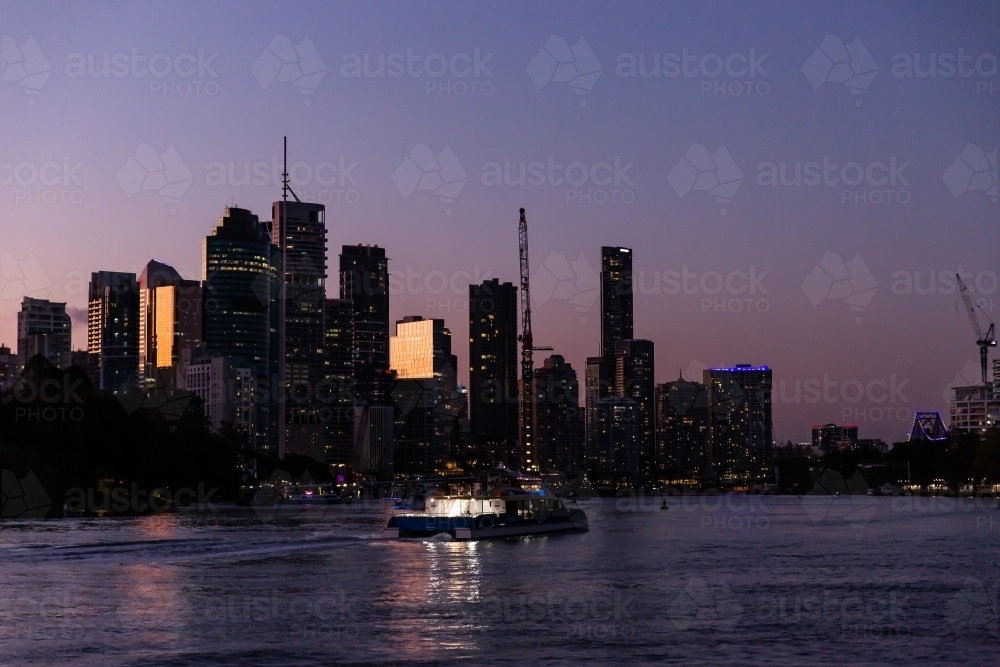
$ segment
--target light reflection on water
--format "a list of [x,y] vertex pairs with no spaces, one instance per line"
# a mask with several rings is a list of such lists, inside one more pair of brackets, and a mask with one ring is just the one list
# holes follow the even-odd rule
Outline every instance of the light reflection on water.
[[480,662],[526,660],[536,663],[650,661],[686,661],[698,664],[741,665],[755,662],[871,664],[991,664],[998,656],[1000,609],[997,603],[999,513],[994,507],[875,499],[872,512],[778,496],[753,502],[677,502],[666,512],[656,504],[607,500],[589,509],[593,521],[589,533],[468,543],[432,538],[397,541],[377,539],[389,513],[381,507],[311,512],[263,521],[250,510],[223,508],[211,516],[162,515],[128,519],[89,519],[0,523],[0,663],[92,665],[131,663],[286,664],[290,661],[413,663],[473,658]]

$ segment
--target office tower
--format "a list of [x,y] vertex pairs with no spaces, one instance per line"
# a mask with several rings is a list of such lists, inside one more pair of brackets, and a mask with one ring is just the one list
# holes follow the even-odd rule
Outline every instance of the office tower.
[[271,367],[271,307],[276,307],[277,277],[275,262],[277,247],[273,244],[266,224],[248,210],[228,206],[210,235],[202,238],[202,275],[204,291],[204,348],[229,358],[242,360],[241,365],[252,370],[254,385],[248,389],[255,413],[243,421],[252,427],[246,432],[250,443],[257,451],[269,452],[275,443],[268,441],[273,407],[270,397]]
[[518,371],[519,355],[517,339],[518,312],[517,289],[512,283],[500,283],[497,278],[469,287],[469,354],[470,372],[469,397],[471,438],[490,453],[494,464],[502,462],[514,466],[519,460]]
[[593,463],[596,459],[597,427],[597,408],[602,396],[600,383],[603,357],[588,357],[586,361],[585,378],[585,397],[584,414],[585,456],[587,461],[586,470],[593,472]]
[[1000,359],[993,359],[993,378],[994,392],[1000,395]]
[[612,396],[599,401],[597,413],[596,455],[594,470],[597,485],[606,488],[634,488],[640,484],[639,439],[638,433],[640,419],[637,403],[631,398]]
[[176,387],[176,369],[183,350],[195,348],[203,343],[202,320],[202,289],[199,281],[184,280],[172,266],[151,259],[139,276],[139,377],[150,385],[158,383],[164,386]]
[[543,361],[543,366],[535,370],[532,395],[534,402],[533,410],[535,422],[534,430],[539,469],[543,473],[561,472],[574,474],[580,472],[584,465],[583,436],[581,429],[579,398],[579,385],[576,371],[559,355],[552,355]]
[[388,262],[384,249],[377,246],[363,245],[350,246],[344,245],[340,257],[340,297],[354,304],[354,360],[355,394],[358,405],[390,406],[393,383],[389,363],[389,295]]
[[823,453],[837,450],[840,443],[855,443],[858,439],[858,429],[857,425],[847,425],[839,426],[830,422],[829,424],[816,424],[812,426],[812,446]]
[[602,398],[615,394],[615,365],[616,345],[619,340],[633,339],[633,306],[632,253],[631,249],[618,247],[601,247],[601,295],[601,356],[604,361],[602,376]]
[[427,475],[434,473],[435,461],[443,461],[447,454],[447,435],[444,417],[445,399],[440,382],[432,378],[410,378],[397,380],[393,393],[395,408],[394,439],[395,443],[394,468],[396,474]]
[[21,309],[17,316],[17,375],[21,372],[32,357],[39,354],[47,358],[50,363],[59,368],[68,368],[71,363],[71,320],[66,311],[66,304],[24,296]]
[[249,438],[257,430],[253,421],[258,413],[255,402],[255,378],[256,366],[249,363],[244,359],[231,357],[214,350],[195,349],[182,351],[182,381],[178,382],[179,388],[192,392],[203,401],[205,416],[214,432],[219,433],[227,425]]
[[438,380],[443,391],[449,395],[457,390],[457,379],[456,375],[457,357],[452,354],[452,336],[443,319],[427,319],[420,316],[408,316],[396,322],[396,335],[390,337],[390,366],[398,379],[417,378],[432,378]]
[[326,428],[326,462],[333,464],[354,464],[355,407],[354,390],[354,307],[352,301],[341,299],[325,299],[325,325],[324,360],[325,368],[324,387],[320,394],[320,400],[324,404],[321,413]]
[[358,471],[364,474],[373,475],[381,479],[390,479],[394,473],[395,445],[394,422],[394,407],[388,406],[363,405],[357,408],[355,414],[355,457],[352,462]]
[[709,448],[715,476],[720,484],[746,485],[770,475],[772,463],[772,371],[766,366],[737,365],[731,368],[708,369],[704,371],[704,383],[709,393]]
[[640,483],[644,486],[651,486],[656,480],[655,459],[656,439],[655,424],[654,344],[651,340],[638,339],[626,339],[615,342],[615,379],[616,395],[633,399],[637,403],[638,417],[636,431],[639,444],[639,463]]
[[456,372],[457,359],[452,353],[451,334],[442,319],[426,319],[419,316],[408,316],[396,323],[396,334],[390,338],[390,365],[397,379],[393,393],[393,401],[396,407],[395,446],[395,471],[404,474],[431,474],[437,463],[442,463],[450,453],[450,445],[458,427],[465,396],[458,394]]
[[284,448],[278,455],[291,453],[309,456],[322,462],[325,458],[325,432],[317,390],[325,372],[323,347],[326,334],[324,316],[327,269],[327,235],[324,206],[320,204],[276,200],[272,206],[272,241],[283,258],[280,274],[285,277],[279,281],[279,299],[283,287],[284,310],[283,315],[283,340],[279,340],[279,371],[283,362],[284,386],[277,411],[284,414]]
[[680,480],[695,482],[707,477],[711,469],[708,457],[709,404],[705,385],[678,377],[676,381],[664,383],[657,386],[655,399],[656,409],[656,458],[657,478],[662,481],[673,482]]
[[89,285],[88,314],[88,351],[90,356],[88,368],[92,380],[99,389],[116,392],[137,372],[139,360],[139,295],[138,284],[134,273],[100,271],[92,273]]
[[0,344],[0,391],[6,390],[10,384],[13,378],[13,372],[16,361],[15,355],[12,354],[10,348],[5,345]]

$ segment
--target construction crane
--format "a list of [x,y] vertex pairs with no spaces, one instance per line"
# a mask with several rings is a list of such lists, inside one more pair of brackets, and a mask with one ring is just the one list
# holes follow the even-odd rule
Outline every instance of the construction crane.
[[976,343],[980,350],[982,382],[984,386],[988,385],[987,378],[988,352],[990,347],[997,347],[994,323],[990,323],[984,336],[978,313],[979,308],[975,305],[967,288],[960,275],[956,274],[957,282],[969,317],[977,337]]
[[524,207],[520,208],[519,229],[519,246],[522,332],[519,338],[522,347],[521,364],[519,431],[519,444],[521,464],[525,470],[538,470],[538,463],[535,451],[532,429],[533,419],[533,401],[531,397],[533,382],[533,350],[552,350],[552,347],[537,347],[533,345],[531,318],[528,252],[528,233]]

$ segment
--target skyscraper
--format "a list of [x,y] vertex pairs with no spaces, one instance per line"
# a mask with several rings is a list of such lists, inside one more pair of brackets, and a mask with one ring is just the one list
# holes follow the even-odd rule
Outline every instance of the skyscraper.
[[340,257],[340,298],[353,302],[354,312],[354,360],[355,394],[359,405],[391,406],[392,379],[389,362],[389,295],[388,262],[384,248],[367,245],[344,245]]
[[139,296],[138,283],[134,273],[100,271],[92,273],[89,285],[88,308],[88,337],[89,369],[99,389],[116,392],[137,372],[139,360]]
[[600,294],[601,298],[601,356],[604,360],[604,367],[602,375],[603,396],[607,396],[615,393],[615,365],[616,345],[618,341],[633,338],[633,294],[632,271],[632,251],[628,248],[606,246],[601,248]]
[[284,452],[306,455],[322,462],[325,458],[325,431],[320,412],[322,406],[316,392],[325,373],[323,347],[326,335],[324,317],[327,269],[325,205],[295,201],[275,201],[272,206],[272,240],[283,257],[284,316],[283,339],[278,346],[284,348]]
[[469,287],[469,357],[470,369],[469,402],[472,438],[491,453],[494,463],[502,461],[512,465],[519,460],[518,445],[518,364],[517,327],[518,311],[517,288],[509,282],[501,284],[497,278]]
[[139,376],[148,384],[159,383],[176,388],[176,370],[183,350],[195,348],[203,343],[202,289],[199,281],[184,280],[172,266],[151,259],[139,276]]
[[324,385],[319,397],[322,403],[321,414],[326,430],[326,462],[333,464],[354,464],[354,435],[355,416],[354,383],[354,305],[350,300],[336,299],[326,299],[325,304],[325,327],[324,360],[325,368]]
[[597,475],[598,435],[601,431],[599,405],[603,399],[616,395],[616,346],[618,341],[633,338],[632,252],[630,248],[602,246],[601,253],[600,292],[601,318],[601,341],[599,357],[587,358],[587,396],[585,409],[586,445],[588,452],[588,470]]
[[395,434],[396,438],[395,469],[397,473],[428,474],[433,472],[435,464],[444,460],[461,411],[458,401],[456,372],[457,358],[452,353],[451,334],[443,319],[428,319],[418,316],[408,316],[396,323],[396,334],[390,338],[390,364],[397,380],[393,393],[393,398],[397,411]]
[[615,371],[614,382],[617,396],[632,398],[637,403],[637,421],[635,426],[638,443],[638,459],[640,483],[646,486],[652,485],[656,478],[655,463],[655,411],[654,346],[652,340],[636,339],[626,339],[615,342]]
[[575,474],[583,470],[584,460],[582,422],[580,418],[579,385],[576,371],[559,355],[552,355],[543,361],[543,366],[535,370],[532,395],[534,402],[533,411],[535,422],[534,431],[539,470],[544,473],[562,472]]
[[390,366],[399,379],[412,378],[433,378],[440,382],[442,390],[447,394],[453,393],[457,388],[457,379],[456,375],[457,357],[452,354],[452,336],[443,319],[427,319],[420,316],[408,316],[396,322],[396,335],[390,338]]
[[765,366],[738,365],[734,367],[708,369],[704,371],[704,382],[709,393],[709,447],[715,475],[721,484],[750,484],[770,474],[773,459],[772,394],[772,371]]
[[202,239],[202,276],[204,283],[204,343],[206,348],[235,360],[240,359],[243,365],[252,369],[252,386],[246,387],[254,406],[254,414],[243,421],[252,425],[252,432],[247,433],[251,442],[259,451],[266,452],[275,444],[269,442],[269,425],[271,416],[270,391],[270,310],[273,304],[276,308],[277,276],[274,270],[277,249],[272,242],[266,225],[248,210],[229,206],[210,235]]
[[640,419],[636,402],[632,398],[612,396],[599,401],[597,415],[596,458],[594,468],[597,485],[608,488],[635,488],[640,482],[638,423]]
[[71,320],[66,311],[66,303],[59,303],[25,296],[22,301],[22,305],[17,317],[17,369],[15,374],[20,373],[31,358],[39,354],[47,358],[52,365],[65,369],[71,365]]
[[679,479],[700,480],[708,476],[711,469],[708,458],[708,439],[709,409],[707,392],[704,384],[684,380],[680,376],[676,381],[659,384],[656,389],[656,457],[657,476],[659,480],[673,481]]

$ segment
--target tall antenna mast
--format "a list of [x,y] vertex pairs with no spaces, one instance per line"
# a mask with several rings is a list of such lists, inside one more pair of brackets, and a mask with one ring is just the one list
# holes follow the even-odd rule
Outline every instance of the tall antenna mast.
[[279,281],[278,356],[278,412],[277,416],[278,426],[278,458],[284,458],[286,447],[286,399],[286,318],[287,314],[286,297],[286,287],[287,277],[286,268],[287,252],[286,209],[290,188],[287,169],[287,135],[283,139],[282,205],[280,205],[279,226],[279,238],[281,257],[281,264],[279,272]]

